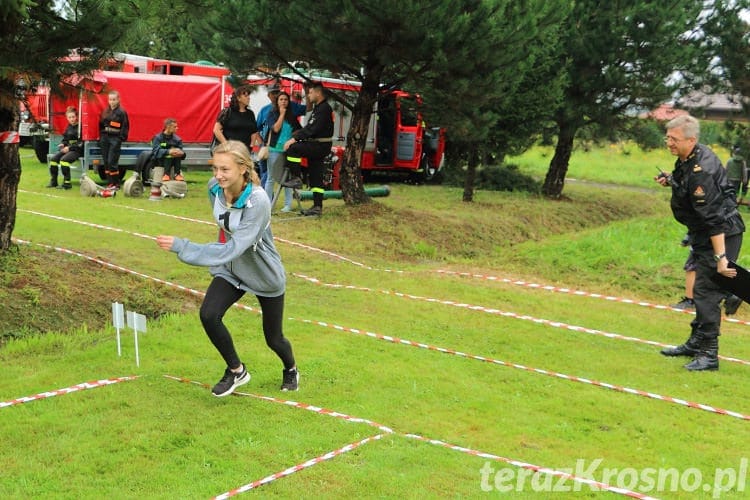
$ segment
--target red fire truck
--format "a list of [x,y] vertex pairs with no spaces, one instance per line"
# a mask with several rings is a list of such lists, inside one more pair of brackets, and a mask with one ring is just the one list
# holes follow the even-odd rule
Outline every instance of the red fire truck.
[[[64,117],[66,106],[74,106],[79,109],[82,137],[85,143],[85,152],[81,162],[83,170],[98,169],[100,154],[98,147],[98,117],[107,104],[107,92],[111,89],[120,91],[123,108],[128,112],[131,124],[129,139],[122,147],[121,166],[135,165],[139,154],[150,148],[150,139],[160,131],[165,117],[175,117],[180,125],[179,134],[185,142],[188,154],[184,165],[204,166],[209,164],[209,146],[212,127],[220,109],[228,104],[232,89],[228,80],[230,73],[227,68],[204,62],[188,63],[119,53],[90,77],[69,80],[64,87],[64,97],[52,95],[42,85],[36,90],[35,99],[48,105],[34,115],[49,133],[49,144],[35,137],[35,150],[40,161],[45,162],[49,152],[54,151],[67,124]],[[374,108],[361,161],[362,172],[365,177],[374,172],[391,172],[408,173],[415,181],[434,181],[440,179],[444,162],[445,129],[437,127],[427,127],[420,112],[421,96],[398,90],[388,90],[381,93]],[[269,102],[266,96],[267,86],[278,83],[294,98],[301,99],[304,79],[293,73],[282,73],[280,77],[250,76],[246,82],[259,88],[251,98],[251,106],[256,113]],[[350,122],[350,113],[341,102],[331,98],[335,124],[332,151],[342,159]],[[310,79],[321,82],[340,98],[353,104],[360,89],[359,82],[310,74]],[[334,167],[332,189],[338,189],[339,162]]]
[[24,100],[20,101],[19,106],[20,117],[19,126],[20,143],[22,146],[30,143],[34,144],[35,138],[39,138],[36,142],[44,142],[46,139],[46,126],[48,122],[49,88],[45,82],[40,82],[30,89],[26,89],[26,80],[21,80],[19,85],[24,91]]
[[122,146],[120,166],[134,166],[143,151],[151,151],[151,139],[163,129],[164,120],[169,117],[176,119],[179,125],[178,135],[183,139],[186,157],[182,165],[206,168],[210,161],[209,145],[212,138],[212,131],[217,115],[228,102],[232,91],[231,85],[222,77],[135,73],[111,71],[95,71],[91,76],[70,80],[62,87],[62,95],[53,94],[50,100],[51,133],[49,151],[56,151],[56,147],[66,126],[65,111],[69,105],[78,108],[81,138],[84,143],[84,153],[81,159],[81,167],[84,172],[92,168],[104,178],[100,163],[101,155],[98,143],[99,135],[99,120],[102,112],[108,105],[108,92],[116,89],[120,94],[122,107],[128,112],[130,126],[128,139]]
[[64,97],[51,95],[49,87],[42,81],[24,93],[28,108],[22,103],[19,131],[25,142],[32,140],[36,155],[40,162],[47,162],[48,151],[54,151],[66,126],[65,111],[68,105],[79,109],[82,138],[87,143],[83,160],[85,169],[98,162],[98,148],[94,147],[98,135],[97,124],[98,116],[107,104],[107,93],[111,88],[120,91],[123,107],[128,111],[131,122],[129,141],[123,146],[123,165],[134,165],[139,150],[144,150],[153,136],[160,131],[165,117],[176,117],[180,123],[179,134],[193,152],[186,160],[185,165],[206,165],[208,156],[207,147],[211,140],[211,128],[220,109],[227,104],[232,88],[226,80],[230,73],[227,68],[204,61],[189,63],[119,53],[104,63],[101,70],[86,78],[70,78],[63,85]]
[[[367,141],[361,160],[361,170],[365,177],[374,172],[390,172],[407,173],[416,181],[439,181],[442,176],[442,168],[444,164],[445,129],[438,127],[428,127],[424,122],[420,110],[421,96],[398,90],[388,90],[381,93],[371,115]],[[269,86],[277,84],[294,99],[300,100],[304,93],[302,76],[291,73],[282,73],[278,79],[265,76],[248,76],[248,84],[259,86],[251,99],[251,106],[257,114],[262,104],[267,104],[266,92]],[[334,112],[334,124],[333,149],[338,158],[342,159],[351,117],[351,112],[335,99],[329,99]],[[319,81],[341,98],[354,104],[361,85],[357,82],[334,78],[310,75],[311,80]],[[334,166],[332,189],[339,189],[338,176],[341,161]]]

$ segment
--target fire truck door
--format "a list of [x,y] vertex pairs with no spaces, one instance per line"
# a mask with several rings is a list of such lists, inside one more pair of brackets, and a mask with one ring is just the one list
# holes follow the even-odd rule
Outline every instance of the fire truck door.
[[402,95],[397,100],[397,122],[394,149],[395,153],[393,160],[393,166],[396,167],[414,169],[418,168],[422,149],[422,129],[419,114],[417,110],[417,103],[415,97]]

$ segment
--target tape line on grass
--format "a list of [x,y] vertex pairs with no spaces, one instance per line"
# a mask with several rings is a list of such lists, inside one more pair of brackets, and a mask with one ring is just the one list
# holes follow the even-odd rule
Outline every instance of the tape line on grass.
[[[232,395],[249,397],[309,411],[355,423],[362,423],[375,427],[385,433],[366,439],[380,439],[386,434],[393,434],[406,438],[413,439],[470,455],[504,463],[535,472],[562,478],[608,491],[640,499],[649,499],[653,498],[643,494],[565,472],[485,452],[448,443],[440,440],[428,438],[417,434],[397,432],[391,428],[367,419],[355,417],[333,410],[294,401],[256,394],[236,391]],[[197,385],[209,389],[209,385],[204,383],[170,375],[163,375],[167,378],[184,383]],[[255,487],[288,474],[281,472],[251,483]],[[285,471],[296,472],[293,467]],[[237,493],[247,490],[232,490]],[[216,498],[229,498],[221,496]]]
[[[668,310],[684,314],[695,314],[694,311],[679,309],[664,305],[654,304],[649,302],[561,287],[532,283],[514,279],[481,274],[440,269],[432,272],[440,274],[474,278],[505,283],[529,288],[590,298],[594,298],[631,305],[636,305],[661,310]],[[340,261],[349,263],[363,269],[382,272],[401,273],[405,275],[406,271],[400,270],[375,268],[333,252],[275,236],[276,241],[301,248],[328,256]],[[144,212],[191,222],[209,225],[216,225],[212,222],[124,205],[117,205],[122,208]],[[129,233],[127,231],[46,214],[28,211],[37,215],[53,217],[70,222],[83,224],[104,229],[111,229],[122,232]],[[722,321],[750,326],[750,321],[741,320],[736,318],[725,317]],[[55,197],[57,196],[27,191],[19,190],[19,192]],[[130,233],[141,237],[145,236],[137,233]]]
[[[389,290],[376,290],[372,288],[321,282],[322,280],[299,273],[291,273],[296,277],[317,285],[325,287],[368,292],[374,292],[397,297],[456,307],[468,310],[482,312],[495,315],[534,322],[538,324],[601,336],[609,338],[634,342],[660,347],[675,347],[672,345],[639,338],[565,323],[502,310],[443,299],[415,295]],[[737,358],[718,355],[721,360],[727,361],[750,366],[750,361]]]
[[[745,420],[750,420],[750,416],[742,413],[713,406],[649,392],[618,385],[565,374],[545,369],[530,367],[521,364],[494,359],[404,339],[315,320],[302,319],[290,317],[289,320],[331,328],[335,330],[348,332],[398,344],[406,345],[471,359],[546,375],[557,378],[596,386],[616,391],[663,401]],[[104,266],[155,281],[195,295],[204,296],[204,293],[107,262],[103,260],[64,248],[37,243],[38,246],[78,256],[100,264]],[[238,307],[255,312],[260,311],[241,304],[234,304]],[[13,238],[17,243],[30,244],[30,242]]]
[[217,500],[222,500],[250,490],[305,469],[342,454],[353,450],[365,444],[381,439],[384,435],[378,434],[346,445],[342,447],[301,463],[265,477],[221,494],[214,497]]
[[[379,292],[400,297],[449,305],[519,319],[526,320],[554,327],[603,336],[609,338],[636,342],[659,347],[674,347],[673,345],[584,327],[546,319],[538,318],[476,305],[471,305],[449,300],[424,297],[393,291],[382,290]],[[646,302],[558,287],[542,285],[492,276],[441,270],[436,271],[442,274],[476,278],[507,283],[555,292],[572,294],[578,296],[584,296],[659,309],[669,309],[683,313],[690,312],[665,306],[652,304]],[[76,223],[99,229],[110,230],[152,240],[157,239],[151,236],[98,224],[85,222],[59,216],[28,210],[19,209],[19,211],[72,223]],[[339,285],[323,283],[316,278],[293,272],[293,275],[319,285],[359,291],[376,291],[366,287],[358,287],[350,285]],[[719,359],[726,361],[750,366],[750,361],[734,357],[719,355]],[[183,288],[177,285],[144,275],[146,277],[179,288]],[[730,318],[724,320],[746,324],[750,323]],[[345,259],[333,253],[317,249],[323,253]],[[303,244],[288,242],[306,248],[313,248]],[[347,261],[361,266],[362,265],[346,258]],[[132,272],[124,268],[116,267],[122,271]]]
[[83,390],[92,389],[110,385],[125,381],[135,380],[139,376],[126,376],[110,379],[106,379],[87,382],[68,387],[41,393],[31,396],[23,397],[7,401],[0,402],[0,408],[6,407],[52,397],[71,393]]

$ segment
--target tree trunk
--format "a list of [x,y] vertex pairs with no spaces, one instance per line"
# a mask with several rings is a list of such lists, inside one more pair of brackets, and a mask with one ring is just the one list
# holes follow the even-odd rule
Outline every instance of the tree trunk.
[[[12,244],[11,239],[15,224],[17,195],[17,191],[20,180],[21,168],[18,148],[18,144],[0,143],[0,253],[6,252]],[[0,131],[17,130],[17,123],[15,110],[0,109]],[[11,101],[11,105],[16,104]]]
[[463,200],[465,202],[473,202],[474,186],[476,176],[476,172],[479,161],[479,157],[478,148],[476,143],[471,143],[468,148],[468,155],[467,170],[464,183]]
[[347,141],[343,159],[339,174],[339,180],[342,192],[342,196],[346,205],[355,205],[367,203],[371,200],[365,193],[361,170],[361,159],[367,140],[367,136],[375,102],[377,101],[380,72],[376,71],[368,73],[361,87],[352,111],[352,115],[349,129],[347,133]]
[[542,190],[543,194],[550,198],[557,199],[561,198],[569,163],[573,148],[574,138],[577,131],[577,127],[569,123],[561,123],[559,126],[559,134],[554,156],[551,161]]

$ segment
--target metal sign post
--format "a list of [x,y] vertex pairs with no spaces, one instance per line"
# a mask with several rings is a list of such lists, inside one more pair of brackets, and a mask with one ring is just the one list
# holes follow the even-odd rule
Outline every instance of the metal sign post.
[[116,334],[117,348],[118,357],[121,356],[121,346],[120,329],[125,328],[124,313],[124,305],[116,302],[112,303],[112,307],[113,325],[116,330]]
[[136,313],[132,311],[127,311],[126,315],[127,319],[127,326],[133,329],[134,333],[135,350],[136,364],[139,368],[139,355],[138,332],[146,333],[146,318],[144,315]]

